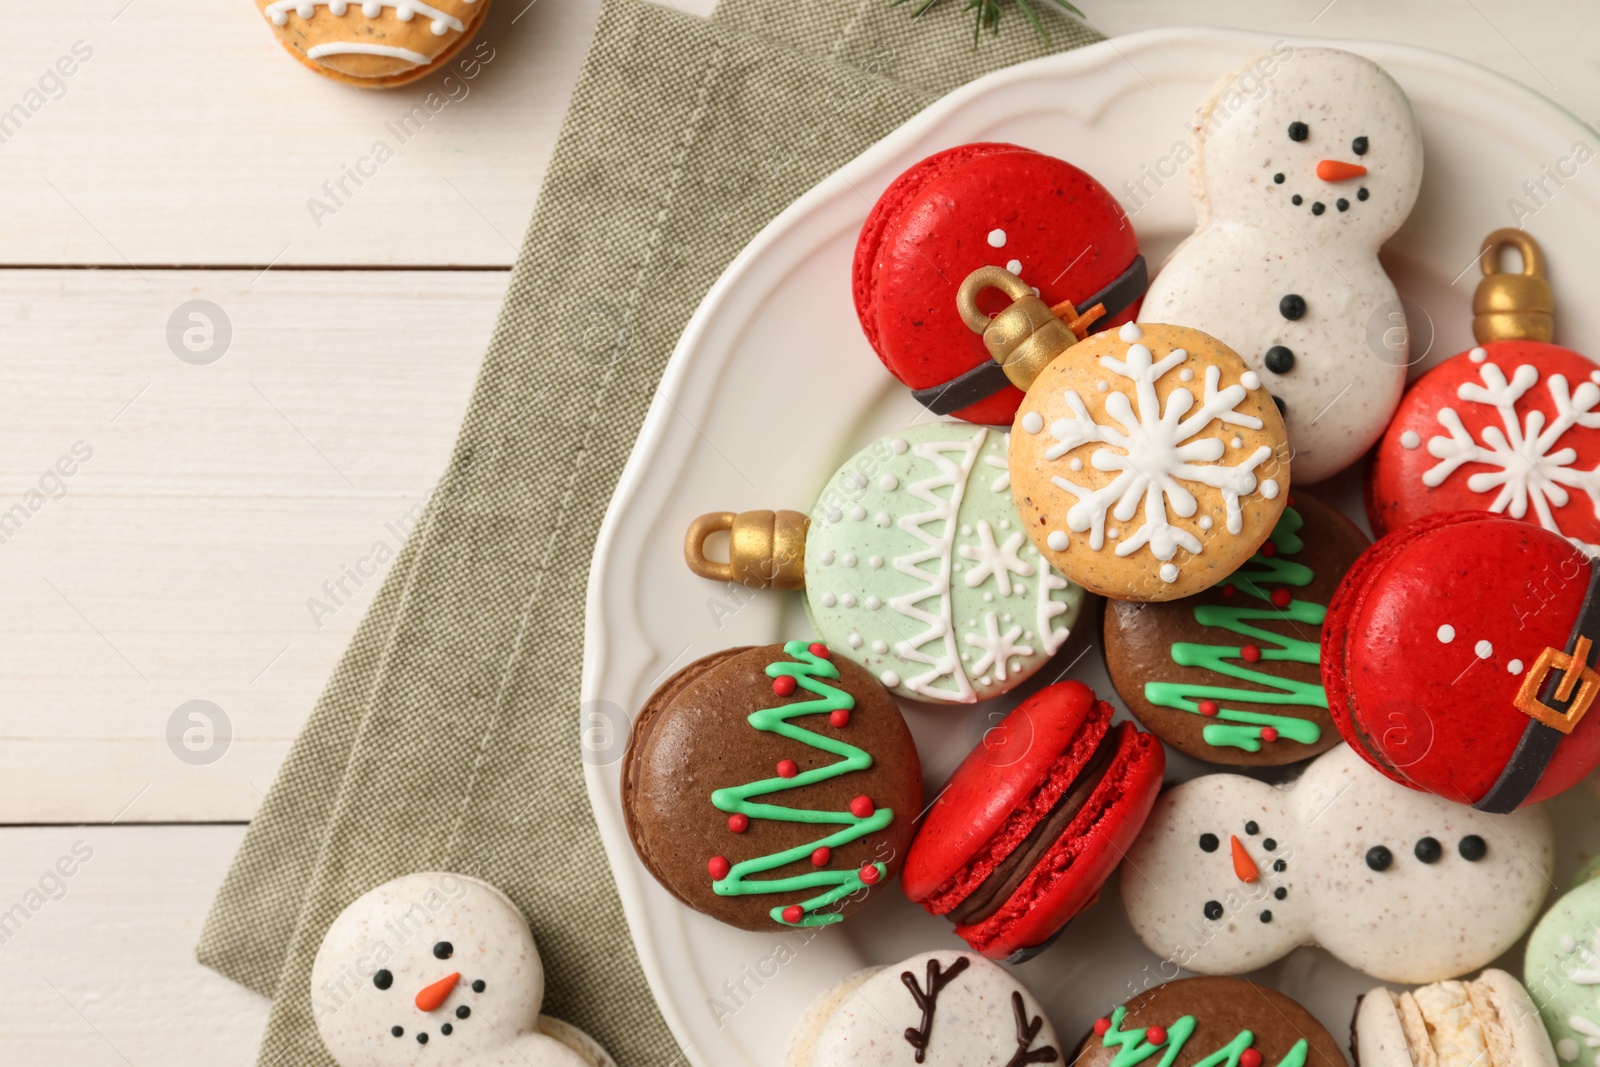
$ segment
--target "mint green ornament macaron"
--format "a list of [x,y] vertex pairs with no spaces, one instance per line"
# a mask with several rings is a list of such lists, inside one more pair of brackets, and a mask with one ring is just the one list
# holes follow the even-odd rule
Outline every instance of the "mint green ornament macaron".
[[[808,519],[793,512],[715,513],[700,517],[689,531],[684,552],[692,569],[706,577],[754,586],[805,589],[808,614],[817,633],[830,648],[862,665],[899,697],[939,703],[968,704],[998,696],[1029,679],[1061,648],[1077,623],[1086,594],[1043,560],[1024,529],[1010,491],[1007,432],[964,423],[936,422],[914,426],[878,439],[847,461],[829,479]],[[722,529],[730,533],[729,563],[706,559],[705,539]]]
[[1537,1007],[1561,1064],[1576,1067],[1600,1067],[1600,859],[1581,869],[1574,885],[1538,922],[1530,936],[1524,960],[1524,983]]

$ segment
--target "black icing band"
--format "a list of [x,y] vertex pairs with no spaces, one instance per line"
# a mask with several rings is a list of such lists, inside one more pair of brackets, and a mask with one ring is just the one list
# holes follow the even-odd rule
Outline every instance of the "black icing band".
[[[987,360],[944,383],[913,391],[913,397],[933,414],[947,415],[963,409],[1001,391],[1011,383],[1000,365],[992,360]],[[1108,321],[1116,317],[1144,293],[1148,284],[1147,266],[1141,254],[1119,276],[1096,293],[1075,304],[1076,308],[1087,309],[1099,303],[1106,310],[1101,321]]]
[[[1495,782],[1473,806],[1477,810],[1497,814],[1506,814],[1516,810],[1537,786],[1565,733],[1531,716],[1511,757]],[[1567,641],[1566,650],[1570,655],[1581,638],[1587,634],[1600,633],[1600,561],[1591,561],[1589,582],[1584,600]],[[1590,664],[1574,660],[1566,670],[1551,669],[1539,694],[1539,700],[1554,712],[1565,714],[1580,697],[1581,686],[1571,685],[1567,700],[1557,699],[1556,694],[1566,673],[1582,671]]]

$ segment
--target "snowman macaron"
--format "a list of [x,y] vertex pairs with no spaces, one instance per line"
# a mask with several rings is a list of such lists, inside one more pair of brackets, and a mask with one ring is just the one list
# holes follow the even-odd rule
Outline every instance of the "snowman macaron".
[[1219,337],[1256,369],[1285,414],[1297,482],[1316,483],[1352,464],[1379,438],[1400,400],[1410,360],[1405,315],[1377,253],[1406,219],[1419,193],[1423,161],[1421,133],[1405,92],[1383,69],[1361,56],[1333,49],[1296,47],[1288,56],[1263,56],[1214,86],[1193,120],[1194,154],[1187,165],[1199,228],[1177,248],[1150,286],[1140,317],[1146,321],[1184,324]]
[[1192,972],[1216,975],[1242,974],[1270,964],[1301,945],[1320,945],[1340,960],[1384,982],[1422,983],[1451,978],[1486,966],[1514,943],[1538,915],[1554,865],[1550,818],[1539,805],[1497,816],[1407,788],[1379,774],[1344,744],[1312,761],[1297,782],[1278,788],[1240,775],[1218,774],[1196,778],[1162,795],[1121,869],[1121,894],[1131,926],[1149,948]]
[[591,1037],[566,1022],[539,1015],[544,992],[543,966],[526,920],[507,896],[486,882],[454,873],[432,872],[406,875],[376,887],[352,902],[332,923],[314,959],[310,991],[320,1037],[340,1067],[406,1067],[423,1063],[478,1067],[615,1067],[614,1061]]

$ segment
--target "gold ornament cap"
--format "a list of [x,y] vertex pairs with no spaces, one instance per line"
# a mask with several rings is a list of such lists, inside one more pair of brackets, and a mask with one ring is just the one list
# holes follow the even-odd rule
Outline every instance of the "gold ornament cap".
[[[1544,256],[1538,243],[1525,232],[1514,228],[1501,228],[1485,237],[1480,250],[1479,262],[1484,277],[1477,286],[1472,303],[1474,335],[1479,344],[1502,340],[1526,340],[1549,342],[1553,336],[1553,294],[1545,274]],[[1508,247],[1518,250],[1522,260],[1521,273],[1501,272],[1499,263],[1501,252]]]
[[[1090,325],[1106,313],[1102,303],[1080,312],[1068,301],[1049,307],[1020,277],[998,266],[985,266],[970,273],[957,291],[957,306],[964,322],[974,332],[982,335],[986,348],[1014,384],[1026,391],[1043,368],[1087,335]],[[1001,291],[1013,300],[1010,306],[991,318],[978,307],[979,295],[989,289]]]
[[[756,510],[743,512],[718,512],[701,515],[692,522],[686,534],[684,549],[686,563],[695,574],[714,581],[736,582],[749,588],[771,588],[783,590],[802,590],[804,586],[804,549],[810,518],[795,511]],[[714,534],[724,532],[729,535],[728,561],[711,560],[705,553],[705,542]]]

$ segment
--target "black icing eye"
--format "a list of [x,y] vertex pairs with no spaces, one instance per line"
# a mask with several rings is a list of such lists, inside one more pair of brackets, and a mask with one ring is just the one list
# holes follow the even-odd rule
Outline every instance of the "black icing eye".
[[475,980],[471,986],[473,992],[479,993],[483,992],[486,987],[486,983],[482,980]]
[[421,1032],[416,1035],[416,1039],[419,1044],[427,1044],[430,1036],[425,1032]]
[[1263,923],[1270,923],[1272,920],[1272,912],[1269,910],[1264,910],[1259,913],[1259,920]]
[[404,1036],[404,1027],[396,1025],[391,1028],[391,1035],[397,1038]]
[[1269,837],[1262,840],[1262,847],[1267,851],[1273,851],[1277,848],[1277,843],[1275,839]]
[[1286,860],[1278,859],[1273,864],[1273,870],[1278,873],[1281,873],[1286,870],[1287,866]]
[[1387,847],[1378,844],[1369,849],[1365,856],[1366,863],[1371,870],[1381,872],[1390,868],[1393,862],[1393,855]]
[[1207,919],[1213,921],[1220,920],[1225,912],[1220,902],[1212,900],[1205,903],[1204,908],[1204,914]]
[[1215,852],[1219,847],[1220,842],[1217,836],[1211,833],[1203,833],[1199,839],[1199,847],[1206,852]]
[[440,1033],[445,1036],[450,1036],[453,1032],[453,1026],[449,1023],[443,1023],[440,1028]]
[[1306,312],[1306,300],[1297,293],[1289,293],[1280,298],[1278,308],[1283,318],[1293,321],[1302,318]]
[[376,988],[380,990],[388,990],[391,986],[393,982],[393,975],[388,969],[380,969],[374,973],[372,980]]
[[1358,200],[1365,201],[1369,198],[1369,191],[1364,187],[1358,188],[1357,197]]
[[1283,184],[1285,180],[1285,176],[1282,172],[1274,174],[1273,178],[1274,184]]
[[1359,156],[1366,154],[1369,146],[1368,138],[1365,136],[1358,136],[1352,142],[1351,147],[1353,152]]
[[1339,198],[1336,202],[1336,208],[1341,212],[1347,211],[1349,207],[1349,201],[1344,198]]
[[461,1005],[456,1008],[455,1014],[457,1018],[464,1019],[468,1018],[471,1014],[471,1008],[465,1005]]
[[1303,202],[1303,197],[1299,194],[1294,194],[1291,199],[1292,204],[1299,207]]
[[1246,834],[1253,836],[1259,832],[1259,825],[1254,821],[1247,821],[1244,826]]
[[432,950],[435,957],[441,960],[449,959],[453,954],[453,945],[447,941],[442,941],[435,944]]
[[1288,892],[1287,888],[1283,887],[1279,887],[1274,892],[1274,898],[1280,901],[1286,899]]
[[1477,835],[1469,835],[1462,838],[1459,844],[1459,854],[1469,862],[1476,862],[1484,858],[1487,850],[1486,843],[1482,837]]
[[1288,135],[1290,139],[1296,142],[1302,142],[1306,141],[1309,135],[1309,129],[1307,124],[1301,121],[1291,122],[1288,128]]
[[1424,837],[1416,843],[1414,850],[1417,859],[1426,864],[1432,864],[1436,862],[1442,857],[1443,849],[1439,841],[1432,837]]

